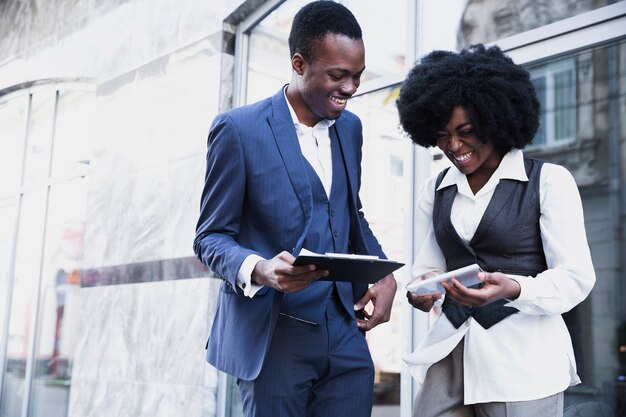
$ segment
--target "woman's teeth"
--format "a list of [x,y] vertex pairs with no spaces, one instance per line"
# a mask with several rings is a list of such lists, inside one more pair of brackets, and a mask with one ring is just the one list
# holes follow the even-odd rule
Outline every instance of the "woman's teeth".
[[456,161],[463,162],[469,159],[474,153],[474,151],[473,151],[460,155],[453,155],[453,156]]

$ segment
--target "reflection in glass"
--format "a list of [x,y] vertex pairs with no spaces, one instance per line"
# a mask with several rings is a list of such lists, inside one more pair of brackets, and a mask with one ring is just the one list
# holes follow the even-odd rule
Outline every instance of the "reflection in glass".
[[[624,274],[625,262],[623,256],[607,256],[608,253],[619,253],[623,250],[624,200],[623,196],[625,172],[623,143],[624,139],[624,93],[626,89],[626,42],[622,39],[608,44],[533,63],[527,66],[537,89],[542,107],[541,127],[532,147],[526,151],[529,156],[563,165],[571,172],[579,187],[583,203],[586,229],[597,277],[596,284],[589,297],[563,316],[572,340],[578,371],[582,384],[568,388],[565,393],[565,414],[588,416],[620,416],[626,414],[626,320]],[[563,143],[568,146],[554,146]]]
[[536,91],[541,110],[540,119],[540,125],[538,130],[533,140],[533,145],[537,146],[546,145],[546,131],[547,119],[545,110],[547,105],[547,99],[546,82],[545,77],[541,76],[533,76],[532,80],[535,86]]
[[[302,6],[309,2],[304,0],[287,0],[250,31],[249,45],[246,102],[251,103],[275,94],[280,87],[291,80],[291,69],[288,39],[293,17]],[[340,2],[351,10],[361,25],[365,47],[366,68],[361,81],[366,81],[403,72],[406,66],[405,60],[406,40],[406,1],[384,3],[377,0],[344,0]],[[381,20],[390,24],[381,25]]]
[[535,86],[541,107],[541,113],[540,126],[532,145],[549,145],[575,140],[576,114],[576,87],[575,78],[576,66],[572,58],[536,64],[529,68],[532,80]]
[[43,90],[32,95],[31,102],[31,107],[28,126],[28,135],[25,162],[24,184],[29,186],[43,184],[48,177],[50,162],[53,123],[56,97],[56,91],[51,91]]
[[3,355],[2,344],[5,334],[5,330],[4,326],[6,307],[8,304],[8,293],[10,266],[10,261],[12,254],[14,224],[16,211],[16,204],[13,198],[0,200],[0,359]]
[[423,55],[433,50],[457,50],[457,36],[461,22],[461,16],[466,0],[447,0],[444,2],[437,0],[420,0],[421,6],[419,16],[420,31],[417,40]]
[[575,99],[574,69],[569,69],[555,73],[554,78],[554,84],[555,96],[554,100],[555,116],[555,141],[573,138],[575,133]]
[[288,40],[289,33],[294,14],[309,1],[297,0],[288,0],[270,14],[251,30],[249,40],[247,86],[246,102],[251,103],[275,94],[281,86],[289,82],[291,78],[291,67]]
[[[406,223],[409,198],[408,193],[412,169],[412,142],[401,133],[394,98],[395,85],[388,88],[356,98],[350,101],[348,109],[359,116],[363,124],[364,141],[363,146],[361,198],[365,215],[373,231],[389,258],[406,262],[410,257],[406,243],[412,226]],[[402,285],[399,286],[394,303],[391,321],[375,328],[367,334],[368,343],[376,368],[374,406],[392,405],[399,407],[400,389],[401,351],[404,345],[403,340],[406,335],[401,334],[400,312],[406,302]],[[404,268],[394,274],[399,283],[404,280]]]
[[366,55],[366,68],[362,78],[362,82],[390,75],[402,73],[406,67],[405,57],[406,51],[406,29],[407,1],[394,1],[384,2],[377,0],[342,0],[341,3],[350,9],[355,16],[362,29]]
[[8,341],[4,380],[4,390],[0,398],[0,417],[11,417],[20,415],[21,406],[26,387],[25,378],[30,345],[34,314],[36,310],[37,294],[35,290],[38,286],[40,272],[42,241],[46,200],[46,189],[23,194],[15,262],[15,271],[8,334]]
[[575,0],[546,1],[524,0],[468,0],[463,11],[458,34],[458,48],[460,49],[476,43],[486,43],[514,35],[577,15],[614,3],[616,0],[583,1]]
[[54,148],[52,166],[52,177],[73,177],[83,175],[87,172],[94,134],[93,130],[94,126],[95,97],[92,92],[74,91],[59,91],[54,137]]
[[81,178],[69,182],[58,184],[51,189],[46,224],[46,236],[41,283],[38,330],[29,417],[64,417],[67,413],[69,394],[71,367],[75,336],[73,321],[77,318],[74,309],[80,283],[79,270],[82,262],[86,188],[86,180]]
[[0,133],[2,151],[0,153],[0,196],[9,195],[16,192],[20,184],[22,169],[22,157],[24,149],[24,142],[26,131],[26,121],[28,105],[28,95],[21,95],[4,102],[0,101],[0,123],[1,135]]

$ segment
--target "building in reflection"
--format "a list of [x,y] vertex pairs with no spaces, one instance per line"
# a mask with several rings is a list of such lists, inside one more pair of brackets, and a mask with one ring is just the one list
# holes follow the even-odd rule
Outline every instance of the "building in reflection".
[[[130,0],[101,3],[83,0],[48,2],[4,0],[0,6],[0,417],[239,416],[241,412],[236,383],[204,363],[204,346],[211,324],[219,281],[193,257],[192,244],[203,181],[207,130],[216,113],[272,94],[290,78],[287,38],[292,16],[305,0],[220,0],[214,1]],[[358,95],[348,107],[362,118],[364,133],[362,197],[366,214],[389,256],[410,264],[423,231],[412,222],[415,199],[424,180],[446,163],[438,153],[414,148],[399,128],[393,99],[409,65],[432,49],[454,49],[478,42],[494,42],[530,70],[544,107],[541,130],[528,154],[569,167],[582,193],[588,237],[599,280],[589,299],[565,316],[573,338],[583,384],[566,391],[567,412],[587,416],[624,414],[626,376],[626,248],[625,244],[626,196],[626,1],[544,1],[446,0],[446,5],[430,0],[343,0],[363,26],[367,67]],[[413,397],[412,379],[401,362],[401,354],[415,348],[432,318],[408,308],[401,285],[410,278],[410,268],[402,268],[392,321],[367,335],[377,371],[374,416],[409,416]]]

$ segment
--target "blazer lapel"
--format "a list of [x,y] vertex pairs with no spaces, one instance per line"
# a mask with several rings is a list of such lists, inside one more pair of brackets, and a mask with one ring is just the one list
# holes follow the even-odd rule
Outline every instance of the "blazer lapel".
[[361,149],[354,149],[354,144],[349,127],[340,116],[330,129],[330,135],[332,139],[336,139],[339,145],[341,159],[343,163],[341,167],[345,168],[349,194],[350,214],[350,249],[353,253],[366,254],[370,254],[366,244],[358,212],[358,176],[361,168],[356,166],[358,159],[354,157]]
[[268,117],[268,122],[271,128],[275,141],[291,183],[302,208],[305,219],[305,229],[295,248],[295,253],[299,252],[311,221],[312,211],[312,193],[306,173],[305,160],[302,154],[295,129],[286,103],[284,97],[282,88],[272,99],[273,114]]
[[356,154],[352,144],[346,124],[339,117],[330,129],[330,137],[336,139],[340,146],[342,160],[345,166],[346,174],[349,186],[351,201],[356,208],[356,201],[358,189],[357,180],[357,170],[355,166],[356,162],[354,159],[345,157],[348,155],[354,155]]

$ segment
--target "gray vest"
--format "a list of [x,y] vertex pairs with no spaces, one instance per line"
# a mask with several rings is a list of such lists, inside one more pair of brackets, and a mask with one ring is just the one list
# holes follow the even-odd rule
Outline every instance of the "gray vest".
[[[450,218],[452,205],[457,191],[456,185],[449,186],[435,192],[435,198],[433,208],[433,224],[436,239],[446,259],[447,271],[476,263],[485,271],[530,276],[534,276],[547,269],[541,238],[539,223],[540,213],[540,196],[539,189],[542,161],[524,157],[525,168],[529,181],[523,182],[507,179],[501,179],[470,243],[465,243],[455,230]],[[517,313],[517,309],[505,306],[507,300],[499,300],[482,307],[474,308],[460,305],[449,298],[444,298],[443,311],[457,329],[471,316],[483,327],[487,329],[512,314]],[[447,169],[437,177],[436,188],[440,184]]]

